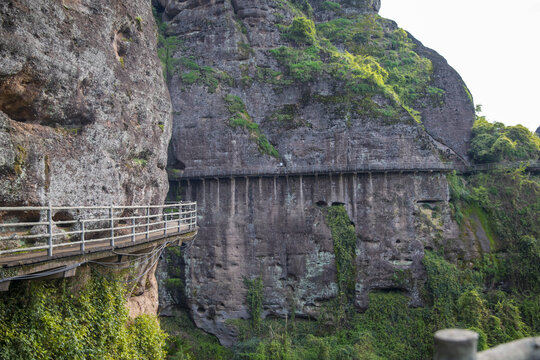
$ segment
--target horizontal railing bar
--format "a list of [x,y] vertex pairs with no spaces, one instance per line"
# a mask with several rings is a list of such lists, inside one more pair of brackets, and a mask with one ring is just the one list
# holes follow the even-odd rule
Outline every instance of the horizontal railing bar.
[[[155,205],[124,205],[126,206],[121,205],[99,206],[73,206],[67,207],[55,206],[51,206],[51,210],[69,210],[88,209],[97,210],[102,209],[107,210],[111,208],[114,209],[144,209],[149,208],[153,209],[158,208],[171,208],[175,206],[183,206],[195,204],[197,203],[193,202],[182,202],[180,203],[171,204]],[[43,210],[48,210],[48,207],[44,207]]]
[[0,227],[26,227],[33,226],[46,225],[49,223],[45,222],[27,222],[23,223],[0,223]]
[[33,239],[42,238],[48,236],[48,233],[43,233],[41,234],[37,234],[19,235],[20,234],[9,236],[11,237],[0,237],[0,241],[11,240]]
[[15,207],[0,207],[0,211],[37,211],[46,210],[50,209],[48,207],[40,206],[19,206]]
[[[82,222],[88,223],[91,222],[97,222],[110,221],[110,218],[101,218],[97,219],[83,219],[79,220],[59,221],[53,221],[53,224],[57,225],[76,224]],[[179,213],[163,214],[159,213],[161,214],[157,214],[146,216],[140,216],[118,217],[114,217],[113,220],[116,221],[138,219],[154,218],[166,215],[170,217],[167,219],[172,219],[170,216],[174,214],[175,215]],[[47,222],[28,222],[26,223],[9,223],[1,224],[0,222],[0,227],[23,227],[38,226],[47,225]],[[196,210],[190,210],[179,214],[186,214],[196,213]]]
[[58,221],[54,221],[53,219],[53,224],[58,225],[62,225],[75,224],[81,221],[77,220],[70,220]]
[[43,246],[27,248],[19,248],[15,249],[5,250],[0,251],[0,254],[14,253],[19,252],[25,252],[30,251],[47,249],[49,245],[45,245]]
[[[153,208],[151,209],[160,208],[172,208],[180,206],[184,206],[195,205],[197,202],[178,202],[180,203],[157,205],[128,205],[124,206],[120,205],[112,205],[112,209],[140,209]],[[0,207],[0,211],[44,211],[49,210],[49,206],[17,206],[13,207]],[[53,210],[80,210],[84,209],[93,210],[97,210],[102,209],[107,210],[111,208],[111,206],[51,206],[50,209]]]

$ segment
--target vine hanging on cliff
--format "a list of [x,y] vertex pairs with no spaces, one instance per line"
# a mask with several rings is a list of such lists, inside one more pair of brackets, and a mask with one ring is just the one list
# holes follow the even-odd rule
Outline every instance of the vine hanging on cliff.
[[350,300],[354,297],[356,278],[356,269],[354,261],[356,252],[356,234],[354,226],[351,222],[344,205],[335,205],[328,208],[326,214],[326,219],[331,231],[334,246],[334,250],[337,273],[337,279],[339,291],[339,297],[345,297]]
[[244,278],[244,284],[247,289],[247,303],[249,312],[251,317],[250,322],[253,330],[257,333],[260,331],[262,319],[261,320],[262,308],[262,303],[263,297],[262,293],[263,289],[263,285],[261,277],[257,277],[252,279]]

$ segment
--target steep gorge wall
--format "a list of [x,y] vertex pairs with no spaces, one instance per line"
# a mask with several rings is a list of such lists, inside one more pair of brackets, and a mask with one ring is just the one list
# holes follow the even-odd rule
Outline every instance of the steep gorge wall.
[[[255,171],[260,168],[347,164],[436,163],[465,160],[474,114],[473,103],[461,78],[444,59],[398,29],[394,22],[377,17],[378,1],[338,1],[330,9],[324,1],[192,1],[162,0],[158,6],[167,25],[165,34],[180,41],[173,51],[169,88],[173,105],[174,122],[169,163],[172,172],[179,173],[184,169],[211,173],[217,169]],[[283,316],[294,309],[301,316],[316,315],[321,304],[336,295],[336,275],[332,239],[320,204],[344,203],[357,232],[356,262],[356,306],[365,308],[369,291],[376,289],[401,289],[410,294],[413,305],[421,303],[418,292],[423,278],[422,260],[424,248],[446,247],[450,257],[467,259],[476,255],[482,246],[474,242],[474,233],[462,233],[449,214],[447,182],[442,174],[408,173],[309,177],[245,178],[183,182],[172,192],[199,202],[201,232],[186,256],[186,286],[188,304],[197,325],[219,337],[226,345],[234,341],[235,333],[225,320],[247,316],[243,277],[263,276],[266,314]],[[294,17],[307,14],[317,26],[317,36],[306,19],[295,23],[307,32],[294,33]],[[332,26],[346,24],[343,31],[332,34]],[[388,76],[371,60],[388,67]],[[354,75],[364,70],[365,80],[357,80]],[[409,75],[399,71],[414,63]],[[376,71],[387,83],[376,82]],[[349,39],[339,35],[355,30]],[[415,85],[415,73],[423,85]],[[332,37],[331,45],[322,36]]]
[[450,258],[467,260],[477,256],[481,245],[472,241],[464,243],[462,239],[474,239],[473,233],[463,233],[451,219],[446,180],[444,174],[416,173],[389,173],[385,174],[353,174],[294,177],[260,177],[182,182],[185,198],[198,201],[200,234],[186,253],[186,280],[188,304],[197,325],[218,335],[223,344],[232,344],[236,334],[228,319],[249,317],[245,300],[247,291],[243,283],[243,277],[261,276],[264,284],[263,316],[291,316],[293,310],[297,316],[317,316],[324,303],[335,297],[338,290],[333,241],[326,217],[326,206],[344,204],[357,235],[355,266],[355,306],[366,309],[370,290],[397,289],[410,293],[412,305],[422,305],[419,292],[424,280],[422,261],[424,249],[444,248]]
[[[149,1],[45,0],[7,0],[0,3],[0,206],[9,206],[50,204],[68,206],[121,204],[161,204],[169,188],[166,174],[167,149],[172,127],[170,98],[162,74],[161,65],[157,55],[156,26]],[[157,290],[153,268],[141,279],[129,304],[132,317],[144,312],[156,314],[157,309]],[[19,214],[0,213],[0,218],[11,219]],[[35,221],[39,221],[39,215],[27,214]],[[77,220],[77,211],[66,215]]]

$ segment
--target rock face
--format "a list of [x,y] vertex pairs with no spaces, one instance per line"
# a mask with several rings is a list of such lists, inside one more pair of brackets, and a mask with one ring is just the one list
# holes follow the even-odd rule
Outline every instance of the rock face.
[[[391,167],[395,164],[437,164],[465,160],[475,110],[460,76],[437,54],[398,29],[395,23],[377,17],[379,1],[306,1],[240,0],[194,1],[162,0],[158,6],[167,25],[166,36],[176,36],[182,43],[173,53],[177,66],[169,84],[174,117],[169,165],[176,174],[195,169],[211,175],[216,170],[254,172],[264,169],[286,170],[301,166],[329,167],[340,165],[368,164]],[[332,238],[325,215],[327,206],[344,204],[357,235],[355,266],[357,270],[355,301],[358,308],[366,308],[368,292],[379,289],[399,289],[411,295],[411,304],[420,304],[419,288],[424,278],[422,262],[424,250],[444,247],[449,257],[470,259],[478,253],[473,232],[463,234],[451,217],[448,186],[443,173],[390,172],[386,173],[330,174],[310,176],[245,177],[181,181],[173,193],[199,202],[199,236],[185,255],[187,301],[197,326],[217,335],[224,344],[232,344],[237,333],[227,320],[248,317],[243,279],[261,276],[264,283],[264,315],[285,316],[293,311],[299,316],[316,316],[322,305],[337,294],[336,271]],[[392,67],[396,60],[405,67],[413,61],[423,68],[424,85],[409,84],[407,77]],[[332,33],[332,25],[367,29],[347,38],[340,37],[345,31]],[[301,11],[315,21],[317,35],[309,20],[293,20]],[[169,308],[170,297],[161,296],[162,308]],[[388,68],[388,73],[371,61],[375,58]],[[358,83],[350,83],[362,71],[364,78]],[[330,46],[321,34],[332,38]]]
[[171,128],[171,105],[156,52],[156,27],[149,2],[144,0],[126,2],[85,0],[80,1],[8,0],[0,3],[0,177],[0,201],[2,205],[45,204],[49,201],[54,205],[129,204],[160,203],[165,197],[168,187],[165,170],[168,144]]
[[[145,0],[124,1],[68,0],[63,1],[41,0],[6,0],[0,5],[0,206],[53,204],[65,206],[162,203],[168,190],[166,174],[167,147],[171,132],[171,104],[156,51],[156,27],[149,2]],[[157,285],[152,269],[129,301],[130,314],[134,317],[144,312],[156,314],[157,308]],[[4,212],[0,216],[13,216]],[[77,213],[68,215],[76,219]]]

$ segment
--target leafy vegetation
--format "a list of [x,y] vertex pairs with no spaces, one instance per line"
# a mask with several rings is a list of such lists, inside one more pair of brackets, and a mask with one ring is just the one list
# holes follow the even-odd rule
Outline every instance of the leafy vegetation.
[[337,274],[337,282],[339,290],[339,297],[344,297],[351,302],[354,295],[356,280],[356,269],[354,265],[356,242],[356,234],[355,229],[350,220],[344,205],[336,205],[328,208],[326,215],[327,222],[330,228],[333,240]]
[[225,97],[225,100],[228,105],[228,112],[232,115],[229,119],[229,125],[233,127],[241,127],[247,130],[257,143],[260,152],[278,158],[279,154],[275,148],[271,145],[265,135],[261,133],[259,126],[256,122],[253,121],[247,112],[244,102],[240,97],[230,94]]
[[180,80],[186,85],[198,84],[205,86],[210,93],[214,93],[221,83],[232,85],[232,78],[226,72],[218,70],[208,66],[203,66],[199,65],[194,57],[178,57],[179,50],[182,48],[183,41],[176,36],[167,34],[167,24],[161,20],[161,16],[154,7],[153,12],[158,28],[158,56],[162,64],[163,74],[166,81],[170,82],[173,76],[179,74]]
[[331,1],[330,1],[327,0],[322,3],[321,8],[324,10],[337,11],[341,9],[341,5],[338,3]]
[[315,37],[316,33],[315,25],[313,21],[304,17],[298,17],[294,18],[292,24],[288,27],[284,28],[287,30],[284,34],[284,37],[294,41],[298,44],[303,44],[312,45],[317,42]]
[[129,321],[125,300],[126,290],[120,281],[111,281],[94,273],[91,279],[79,290],[80,285],[66,281],[35,281],[12,284],[10,293],[0,293],[0,359],[52,359],[56,360],[67,359],[165,359],[165,334],[161,331],[157,318],[144,315]]
[[233,355],[232,351],[221,345],[218,340],[214,337],[197,328],[193,322],[185,312],[176,312],[173,317],[169,317],[161,319],[162,328],[170,334],[168,345],[168,359],[173,360],[224,360],[231,359]]
[[178,59],[177,71],[180,72],[180,78],[183,83],[187,85],[197,84],[205,86],[209,93],[214,93],[221,83],[232,85],[232,79],[226,72],[220,71],[208,66],[202,66],[198,65],[194,57],[183,57],[183,58]]
[[508,126],[498,122],[492,123],[488,122],[484,117],[479,117],[475,122],[473,128],[473,136],[469,153],[472,158],[475,162],[482,163],[504,161],[538,160],[540,157],[540,138],[539,138],[522,125]]
[[261,320],[263,296],[263,285],[261,277],[257,277],[252,279],[244,278],[244,284],[247,289],[247,303],[250,315],[250,322],[252,330],[255,331],[255,334],[259,333],[261,326]]
[[158,29],[157,33],[158,37],[158,48],[157,50],[158,56],[161,62],[163,75],[166,82],[170,82],[172,76],[176,73],[179,62],[174,56],[182,42],[177,36],[171,36],[166,34],[167,24],[161,20],[161,14],[157,12],[156,8],[153,7],[153,13]]
[[[491,346],[522,337],[539,334],[540,282],[540,223],[537,218],[540,211],[540,178],[525,171],[525,165],[517,168],[480,173],[464,177],[453,174],[447,175],[454,214],[463,228],[471,226],[469,218],[473,214],[478,217],[491,243],[492,252],[477,260],[471,270],[451,270],[456,276],[450,277],[453,291],[443,289],[444,294],[453,294],[447,303],[456,310],[456,317],[442,321],[446,325],[451,325],[457,321],[463,325],[475,329],[485,341],[485,346]],[[499,123],[490,124],[481,116],[474,124],[471,154],[477,161],[526,160],[537,158],[539,148],[537,139],[526,129],[519,125],[507,127]],[[501,148],[494,144],[498,141],[513,141],[513,146]],[[467,283],[462,279],[475,279]],[[444,274],[443,279],[450,278]],[[458,289],[455,284],[460,284]]]
[[[285,46],[269,51],[285,67],[285,75],[298,82],[308,82],[318,77],[329,76],[345,83],[345,91],[348,97],[362,96],[370,99],[372,95],[380,94],[389,99],[394,108],[401,108],[411,115],[416,121],[420,122],[419,112],[413,109],[419,99],[428,97],[437,105],[444,104],[444,90],[429,86],[433,66],[429,60],[421,57],[414,51],[415,45],[404,30],[394,28],[390,23],[376,15],[366,14],[353,19],[339,18],[316,25],[312,21],[304,16],[297,16],[289,26],[281,26],[283,38],[290,40],[296,46]],[[324,2],[323,7],[338,9],[329,2]],[[387,109],[373,114],[387,115],[391,112]],[[393,111],[390,117],[396,117]]]

